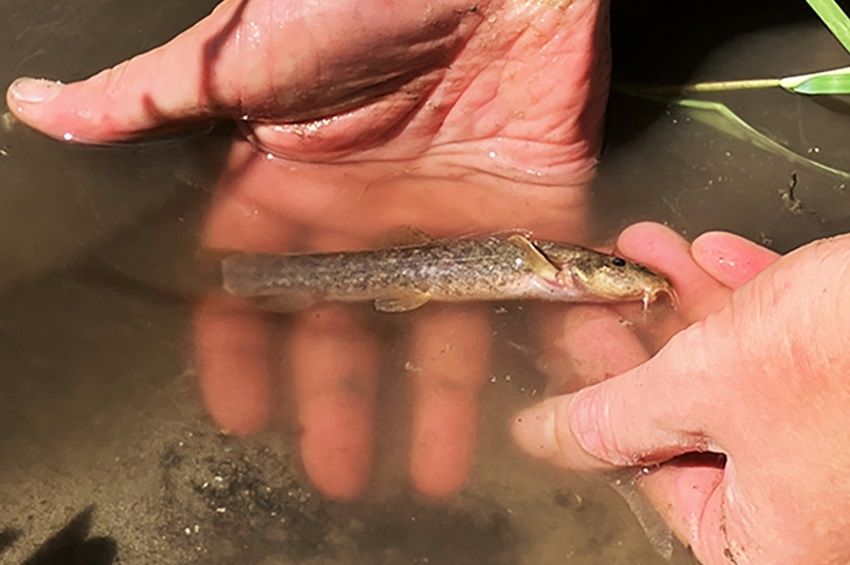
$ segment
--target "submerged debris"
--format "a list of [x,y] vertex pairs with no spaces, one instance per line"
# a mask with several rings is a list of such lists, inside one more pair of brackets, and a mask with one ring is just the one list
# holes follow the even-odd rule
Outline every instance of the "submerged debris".
[[297,463],[287,454],[262,446],[221,436],[216,440],[196,434],[193,441],[184,441],[168,446],[160,455],[163,504],[169,515],[162,534],[177,542],[191,540],[206,562],[229,563],[236,559],[249,563],[270,562],[294,563],[321,560],[350,563],[516,563],[519,538],[513,527],[507,510],[484,498],[466,494],[448,506],[424,504],[407,495],[347,504],[333,502],[322,497],[300,476]]
[[797,215],[803,215],[807,214],[813,217],[821,224],[826,223],[820,212],[807,206],[797,194],[796,189],[798,185],[798,177],[796,172],[791,172],[788,184],[784,189],[780,189],[779,193],[785,209],[792,214]]
[[10,112],[6,112],[0,115],[0,129],[7,132],[11,132],[18,121]]
[[790,174],[789,182],[786,188],[779,191],[783,203],[786,210],[793,214],[798,215],[804,213],[803,202],[795,195],[795,190],[797,186],[798,180],[796,171]]

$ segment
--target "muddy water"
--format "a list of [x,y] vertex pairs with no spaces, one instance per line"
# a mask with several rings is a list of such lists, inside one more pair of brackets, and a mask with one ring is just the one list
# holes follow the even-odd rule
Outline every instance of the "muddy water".
[[[358,504],[336,505],[321,499],[302,476],[289,433],[277,431],[239,441],[217,433],[198,396],[190,334],[194,274],[187,268],[227,143],[227,132],[144,146],[98,149],[63,146],[19,127],[0,133],[0,403],[0,561],[14,563],[35,555],[34,563],[59,562],[73,551],[86,553],[92,563],[109,563],[116,555],[125,563],[662,563],[623,501],[606,487],[556,471],[519,456],[506,439],[506,417],[543,394],[533,342],[523,338],[524,311],[514,307],[494,313],[495,360],[482,403],[482,429],[475,468],[466,490],[444,505],[425,504],[409,495],[403,475],[404,458],[384,456],[371,494]],[[784,251],[821,236],[850,230],[850,205],[841,181],[773,156],[695,121],[685,113],[618,94],[612,99],[605,158],[593,190],[594,228],[603,239],[634,220],[663,220],[689,236],[708,229],[731,229]],[[615,66],[620,81],[662,83],[789,74],[846,64],[846,55],[795,2],[754,2],[742,10],[739,2],[715,2],[703,13],[689,3],[659,1],[614,8]],[[162,41],[206,13],[214,3],[195,1],[139,4],[89,0],[73,3],[7,0],[0,5],[0,85],[21,74],[75,79]],[[718,95],[754,125],[799,153],[839,167],[848,162],[844,107],[775,93]],[[405,453],[406,399],[403,382],[385,390],[393,407],[382,416],[382,453]],[[673,562],[691,561],[680,548]]]

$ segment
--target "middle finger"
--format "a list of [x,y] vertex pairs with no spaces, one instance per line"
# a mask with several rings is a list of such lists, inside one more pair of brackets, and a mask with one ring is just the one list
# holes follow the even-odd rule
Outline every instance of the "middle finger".
[[485,306],[434,306],[417,313],[413,323],[412,332],[410,373],[414,396],[410,466],[411,477],[417,490],[426,496],[441,497],[451,494],[461,488],[472,465],[478,418],[478,400],[488,372],[490,360],[490,327]]

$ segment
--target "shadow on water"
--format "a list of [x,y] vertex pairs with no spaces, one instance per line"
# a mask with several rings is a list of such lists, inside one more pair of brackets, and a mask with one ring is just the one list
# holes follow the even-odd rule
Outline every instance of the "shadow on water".
[[[173,142],[130,147],[88,148],[60,145],[16,123],[8,131],[0,127],[0,177],[3,189],[0,195],[0,219],[6,235],[0,243],[0,292],[49,272],[64,269],[92,253],[93,248],[134,230],[145,217],[178,207],[189,186],[200,186],[215,175],[213,160],[199,165],[205,140],[181,139]],[[115,26],[129,16],[118,2],[104,2],[63,5],[37,0],[24,4],[7,3],[0,24],[0,83],[4,88],[17,76],[48,76],[67,81],[82,78],[134,54],[160,44],[209,11],[215,2],[181,2],[179,6],[165,5],[131,14],[133,25]]]
[[24,565],[111,565],[115,560],[117,553],[117,547],[115,541],[108,537],[90,537],[94,507],[90,506],[75,516],[64,526],[43,543],[33,555],[24,561]]
[[14,544],[21,535],[20,531],[9,528],[0,531],[0,556],[10,547]]

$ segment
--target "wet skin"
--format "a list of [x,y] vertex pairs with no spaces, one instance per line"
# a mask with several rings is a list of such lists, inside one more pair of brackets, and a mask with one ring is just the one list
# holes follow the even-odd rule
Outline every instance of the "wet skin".
[[661,321],[654,346],[665,344],[651,360],[643,343],[619,323],[619,317],[610,310],[589,306],[573,308],[557,328],[575,378],[571,389],[597,383],[576,393],[552,398],[516,417],[514,435],[526,452],[572,470],[603,470],[649,464],[652,470],[638,482],[680,538],[703,563],[846,563],[850,555],[848,508],[850,504],[850,454],[847,375],[850,370],[850,356],[847,352],[849,236],[815,242],[783,257],[735,235],[719,232],[705,234],[689,244],[669,229],[656,224],[639,224],[624,231],[617,243],[620,253],[669,274],[679,297],[680,310]]
[[[242,131],[252,141],[235,140],[200,237],[204,248],[253,252],[310,252],[378,247],[400,227],[411,226],[438,238],[523,228],[539,238],[584,243],[587,184],[595,164],[608,80],[606,6],[596,1],[554,2],[279,2],[252,0],[222,3],[211,16],[164,47],[123,63],[84,82],[61,86],[43,81],[18,81],[8,90],[7,103],[18,118],[52,136],[90,142],[128,141],[153,132],[191,126],[210,118],[241,118]],[[374,429],[379,374],[387,369],[368,312],[329,304],[306,311],[285,324],[234,299],[212,295],[198,307],[194,324],[203,395],[210,413],[221,428],[239,436],[264,430],[285,411],[277,393],[286,385],[298,427],[303,465],[316,486],[328,496],[346,500],[360,495],[368,484],[375,446]],[[477,422],[477,400],[489,369],[490,339],[486,307],[430,306],[408,317],[406,357],[418,370],[412,377],[410,477],[418,492],[442,497],[461,488],[472,464]]]

